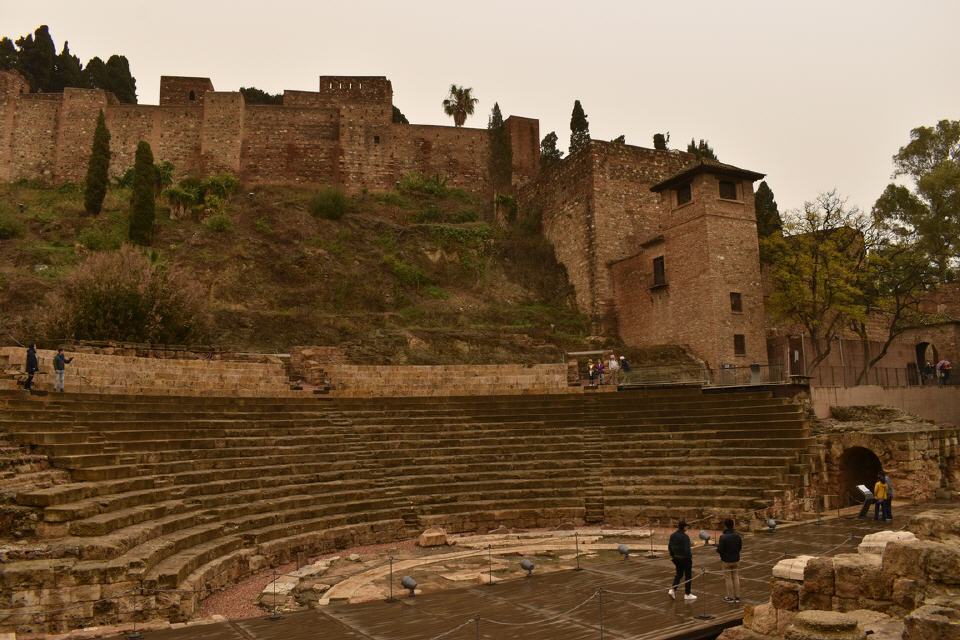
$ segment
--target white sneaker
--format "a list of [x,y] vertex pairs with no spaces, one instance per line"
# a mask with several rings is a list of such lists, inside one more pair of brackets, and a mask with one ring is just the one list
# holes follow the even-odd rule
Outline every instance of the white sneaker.
[[673,599],[675,599],[675,592],[672,588],[667,591],[669,597],[670,597]]
[[687,594],[684,596],[684,600],[689,601],[696,600],[697,596],[693,594]]

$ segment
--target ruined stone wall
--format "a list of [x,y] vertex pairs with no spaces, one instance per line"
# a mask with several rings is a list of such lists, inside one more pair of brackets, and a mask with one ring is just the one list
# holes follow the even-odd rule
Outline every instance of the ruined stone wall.
[[27,82],[18,74],[0,70],[0,180],[7,181],[14,179],[13,149],[12,143],[16,122],[16,115],[21,96],[29,90]]
[[275,180],[277,176],[286,176],[294,182],[316,182],[339,183],[337,150],[338,112],[328,109],[266,105],[248,105],[245,110],[243,142],[241,156],[241,174],[245,179],[259,181]]
[[[160,106],[118,104],[112,94],[94,90],[69,89],[63,94],[21,94],[25,83],[19,75],[0,71],[0,179],[30,178],[55,182],[83,180],[97,115],[103,107],[111,134],[112,176],[120,175],[131,166],[138,141],[150,142],[156,161],[172,161],[178,175],[230,171],[254,181],[338,184],[351,191],[392,189],[403,174],[411,171],[444,176],[449,184],[480,193],[489,190],[489,135],[485,129],[392,124],[392,85],[385,77],[321,76],[319,91],[285,91],[283,105],[246,105],[240,92],[216,92],[208,78],[162,76]],[[538,122],[532,118],[509,118],[518,182],[526,181],[537,169],[539,154]]]
[[19,99],[11,139],[11,155],[12,169],[10,178],[14,180],[23,178],[28,179],[55,180],[54,172],[56,165],[56,144],[62,100],[60,94],[22,94]]
[[[77,158],[86,158],[91,150],[94,132],[99,113],[107,109],[109,94],[101,90],[89,89],[66,88],[63,93],[59,117],[61,125],[58,127],[56,144],[56,165],[54,171],[54,179],[58,181],[71,182],[81,182],[86,174],[86,163],[77,162]],[[62,125],[69,122],[69,126]]]
[[580,310],[594,318],[599,317],[596,292],[596,268],[594,234],[592,159],[590,150],[582,150],[539,174],[537,179],[521,188],[518,193],[518,202],[522,216],[540,216],[544,235],[553,245],[558,262],[565,267],[570,282],[574,289],[576,302]]
[[209,78],[203,77],[161,76],[159,102],[160,106],[176,105],[181,106],[202,106],[207,91],[214,91],[214,86]]
[[539,120],[515,116],[510,116],[504,121],[511,143],[513,184],[517,186],[535,178],[539,171],[540,153]]

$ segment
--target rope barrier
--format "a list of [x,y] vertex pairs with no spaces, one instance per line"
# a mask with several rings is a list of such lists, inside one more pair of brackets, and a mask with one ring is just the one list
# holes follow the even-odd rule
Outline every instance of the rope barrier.
[[[551,622],[562,617],[569,615],[597,597],[600,592],[598,590],[592,594],[586,599],[572,608],[562,613],[557,614],[549,618],[534,621],[519,623],[511,623],[480,617],[481,621],[503,626],[520,626],[520,627]],[[608,592],[605,588],[603,592]]]

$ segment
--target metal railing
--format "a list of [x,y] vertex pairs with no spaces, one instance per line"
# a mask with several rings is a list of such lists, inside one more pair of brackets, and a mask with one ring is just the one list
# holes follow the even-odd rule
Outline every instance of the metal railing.
[[706,385],[709,381],[709,377],[705,368],[698,366],[644,366],[632,368],[629,372],[619,371],[619,384],[634,386],[677,385]]
[[[852,387],[866,385],[871,385],[891,387],[902,387],[919,385],[923,382],[915,370],[909,370],[905,367],[874,367],[861,378],[862,369],[858,367],[820,365],[810,372],[810,382],[812,386],[827,387]],[[935,385],[936,381],[931,381],[927,383]]]
[[755,365],[721,368],[711,371],[708,386],[715,387],[762,385],[777,384],[784,384],[790,381],[786,368],[782,365]]

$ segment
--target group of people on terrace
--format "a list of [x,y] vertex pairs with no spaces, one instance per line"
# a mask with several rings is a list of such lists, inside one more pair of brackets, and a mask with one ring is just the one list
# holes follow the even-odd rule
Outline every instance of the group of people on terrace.
[[590,386],[604,385],[607,384],[615,385],[620,383],[623,374],[627,373],[631,370],[631,366],[626,357],[622,355],[618,358],[615,353],[611,352],[601,357],[594,361],[591,357],[587,362],[587,373]]
[[948,384],[952,370],[952,362],[946,358],[943,358],[934,365],[930,360],[926,362],[923,369],[924,384],[932,384],[935,382],[940,386],[944,386]]

